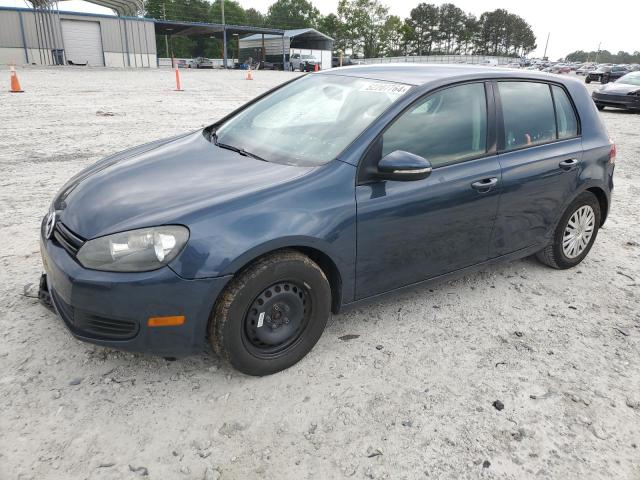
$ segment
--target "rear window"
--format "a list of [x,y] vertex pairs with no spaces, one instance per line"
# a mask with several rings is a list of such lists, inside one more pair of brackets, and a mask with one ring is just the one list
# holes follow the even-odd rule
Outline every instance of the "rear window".
[[504,126],[504,150],[507,151],[550,142],[559,139],[570,138],[578,135],[578,123],[574,109],[567,94],[561,87],[535,82],[499,82],[498,85],[502,106]]

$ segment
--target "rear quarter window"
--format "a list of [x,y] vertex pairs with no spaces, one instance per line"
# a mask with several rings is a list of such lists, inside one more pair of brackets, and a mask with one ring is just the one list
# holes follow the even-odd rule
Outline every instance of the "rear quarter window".
[[578,124],[575,112],[566,92],[561,87],[555,86],[551,86],[556,109],[556,117],[558,133],[558,138],[561,139],[574,137],[578,135]]

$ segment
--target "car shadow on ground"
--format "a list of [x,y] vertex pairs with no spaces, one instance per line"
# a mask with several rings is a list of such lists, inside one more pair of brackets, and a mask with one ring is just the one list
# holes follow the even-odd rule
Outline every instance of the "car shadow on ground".
[[[84,376],[96,375],[95,369],[108,370],[110,375],[136,378],[143,382],[152,371],[155,382],[171,382],[176,375],[197,373],[210,376],[212,381],[217,377],[250,379],[255,378],[239,372],[218,357],[207,339],[201,351],[183,358],[162,357],[141,353],[128,352],[83,342],[74,338],[57,315],[43,306],[39,305],[46,322],[56,322],[57,326],[65,331],[71,344],[59,345],[60,349],[71,349],[74,356],[87,358],[87,362],[77,366],[79,370],[85,370]],[[445,294],[456,294],[461,297],[488,281],[495,283],[502,278],[516,277],[515,271],[524,268],[532,273],[536,270],[549,270],[532,257],[521,259],[486,267],[482,269],[439,281],[433,280],[410,286],[346,307],[338,314],[330,317],[320,342],[337,343],[347,332],[362,332],[371,330],[369,319],[375,317],[382,306],[387,312],[395,312],[413,302],[434,296]],[[446,316],[453,307],[439,304],[439,314]],[[504,295],[500,291],[501,287],[493,287],[496,295]],[[312,360],[304,358],[301,363]],[[295,366],[285,372],[295,370]],[[391,323],[394,318],[387,318]]]

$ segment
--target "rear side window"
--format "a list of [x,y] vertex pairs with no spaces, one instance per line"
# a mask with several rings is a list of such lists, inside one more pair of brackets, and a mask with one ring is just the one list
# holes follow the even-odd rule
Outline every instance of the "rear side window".
[[499,82],[498,86],[501,100],[504,124],[504,146],[507,151],[548,142],[556,139],[556,123],[553,102],[549,86],[543,83],[525,82]]
[[484,83],[475,83],[448,88],[430,95],[397,119],[383,135],[383,156],[396,150],[404,150],[423,157],[430,161],[434,168],[463,161],[483,155],[486,151],[487,119],[487,110]]
[[561,88],[557,86],[552,86],[553,98],[555,103],[558,134],[559,139],[575,137],[578,133],[578,124],[574,109],[565,91]]

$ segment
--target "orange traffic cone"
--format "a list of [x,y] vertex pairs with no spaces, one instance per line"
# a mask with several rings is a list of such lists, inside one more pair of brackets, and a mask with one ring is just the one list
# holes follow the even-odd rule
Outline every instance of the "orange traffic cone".
[[13,93],[22,93],[24,92],[21,88],[14,66],[10,66],[10,92]]
[[175,91],[183,91],[183,89],[181,87],[181,81],[180,76],[179,69],[176,65],[175,69],[175,73],[176,87]]
[[250,66],[249,66],[246,77],[246,80],[253,80],[253,76],[252,71]]
[[320,71],[319,70],[319,66],[316,62],[316,64],[314,64],[314,72]]

